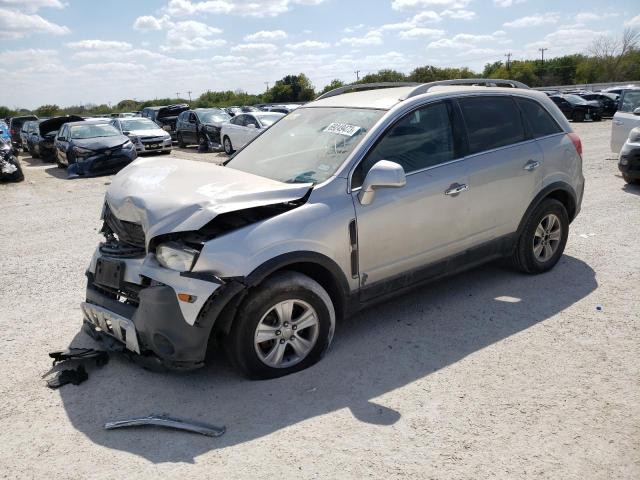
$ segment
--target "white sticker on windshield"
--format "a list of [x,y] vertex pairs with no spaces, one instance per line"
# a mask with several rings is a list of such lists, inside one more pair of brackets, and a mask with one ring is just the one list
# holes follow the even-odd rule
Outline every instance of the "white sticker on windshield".
[[337,134],[351,137],[359,131],[361,127],[343,123],[332,123],[324,129],[324,132]]

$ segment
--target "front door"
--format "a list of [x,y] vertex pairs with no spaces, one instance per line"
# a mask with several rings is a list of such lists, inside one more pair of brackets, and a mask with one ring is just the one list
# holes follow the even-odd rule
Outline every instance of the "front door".
[[[378,295],[402,288],[445,271],[447,265],[439,261],[465,250],[469,204],[465,188],[468,182],[466,165],[462,159],[456,129],[453,125],[453,110],[450,102],[438,102],[421,107],[406,115],[387,131],[355,170],[352,179],[352,195],[356,211],[361,299],[365,301]],[[401,164],[408,179],[404,188],[378,189],[372,204],[362,205],[358,199],[359,187],[372,165],[383,159]]]
[[622,97],[619,109],[615,114],[612,121],[612,125],[611,148],[613,152],[618,153],[626,141],[631,130],[636,127],[640,127],[640,116],[633,113],[635,109],[640,107],[640,90],[629,90],[621,92]]

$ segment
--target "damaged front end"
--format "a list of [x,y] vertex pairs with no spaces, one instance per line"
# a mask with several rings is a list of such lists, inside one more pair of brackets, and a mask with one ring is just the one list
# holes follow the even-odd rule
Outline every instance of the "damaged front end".
[[[188,370],[203,366],[214,324],[229,325],[247,287],[240,278],[226,278],[223,271],[201,271],[195,268],[204,245],[228,233],[281,214],[304,204],[311,189],[272,182],[256,186],[249,174],[204,164],[184,166],[187,170],[194,169],[201,174],[191,178],[190,189],[183,188],[181,171],[165,178],[163,169],[171,163],[154,160],[155,168],[142,160],[132,165],[115,178],[109,190],[102,216],[104,241],[97,247],[87,272],[87,287],[86,300],[82,305],[85,320],[93,333],[110,338],[144,364],[178,370]],[[201,176],[205,170],[209,172],[209,181]],[[197,186],[194,178],[204,183]],[[183,192],[172,197],[171,192]],[[235,192],[230,190],[235,181]],[[187,203],[190,196],[194,204]]]

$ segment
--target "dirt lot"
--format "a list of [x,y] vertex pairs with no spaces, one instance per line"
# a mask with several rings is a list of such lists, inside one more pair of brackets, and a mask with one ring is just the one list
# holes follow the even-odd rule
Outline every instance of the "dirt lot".
[[[220,358],[204,370],[186,375],[151,373],[115,355],[104,369],[92,369],[87,383],[51,391],[41,378],[51,365],[46,353],[69,346],[90,346],[94,343],[80,331],[86,267],[98,240],[99,216],[109,177],[65,181],[57,167],[22,156],[26,182],[0,186],[0,330],[2,375],[0,381],[0,470],[5,478],[328,478],[461,478],[640,479],[640,187],[626,187],[608,150],[610,121],[574,126],[584,142],[587,185],[582,213],[573,224],[565,255],[553,272],[537,277],[525,276],[493,264],[419,290],[339,324],[333,349],[321,363],[305,372],[269,382],[250,382],[240,377]],[[172,431],[148,429],[105,431],[101,426],[107,421],[151,413],[165,413],[227,426],[228,432],[218,440]],[[186,157],[218,162],[222,155],[198,154],[193,149],[174,153],[177,162]]]

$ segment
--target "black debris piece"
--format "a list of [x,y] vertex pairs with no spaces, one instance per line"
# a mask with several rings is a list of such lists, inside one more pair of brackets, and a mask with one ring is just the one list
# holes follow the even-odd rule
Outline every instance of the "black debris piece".
[[109,360],[108,352],[101,350],[97,350],[90,348],[70,348],[66,350],[50,352],[49,355],[53,360],[52,366],[54,366],[59,363],[71,360],[84,360],[95,359],[97,367],[101,367],[107,364]]
[[63,370],[57,373],[53,378],[47,381],[48,388],[55,389],[59,388],[62,386],[68,384],[78,385],[88,379],[88,375],[83,365],[79,365],[76,369],[71,369]]

